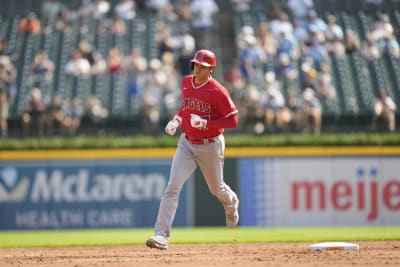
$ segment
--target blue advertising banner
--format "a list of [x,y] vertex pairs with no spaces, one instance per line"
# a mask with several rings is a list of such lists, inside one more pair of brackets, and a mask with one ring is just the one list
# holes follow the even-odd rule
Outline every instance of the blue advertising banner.
[[[78,228],[110,228],[133,227],[150,227],[154,226],[161,197],[168,181],[170,165],[170,159],[149,160],[78,160],[24,161],[9,161],[0,163],[0,229],[4,230],[19,229],[55,229]],[[180,196],[180,204],[175,218],[174,225],[179,226],[193,226],[193,198],[191,182],[189,178]]]

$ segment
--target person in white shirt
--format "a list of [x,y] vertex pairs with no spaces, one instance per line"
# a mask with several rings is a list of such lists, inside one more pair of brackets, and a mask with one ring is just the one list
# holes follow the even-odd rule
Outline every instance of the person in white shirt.
[[260,103],[264,110],[264,114],[265,124],[267,131],[273,130],[275,126],[279,130],[283,129],[287,122],[284,118],[285,100],[283,93],[282,95],[281,87],[278,81],[276,80],[274,72],[269,71],[265,75],[265,90],[261,94],[260,99]]
[[65,68],[65,72],[66,74],[78,77],[79,76],[85,76],[89,75],[91,71],[91,67],[89,62],[86,58],[82,58],[80,51],[76,50],[72,53],[72,58],[66,63]]
[[313,0],[288,0],[288,7],[291,12],[294,18],[301,20],[306,18],[307,14],[308,14],[309,10],[314,8],[314,5]]
[[120,19],[125,20],[129,20],[133,19],[136,15],[136,6],[134,1],[132,0],[119,0],[119,1],[116,5],[115,4],[114,11]]
[[196,47],[198,48],[211,47],[212,37],[212,31],[214,27],[214,19],[215,15],[219,12],[219,8],[214,0],[193,0],[190,6],[191,7],[192,17],[191,23],[192,25],[193,35],[196,41]]
[[380,118],[384,120],[384,121],[387,125],[388,129],[391,133],[395,131],[396,123],[396,119],[395,115],[396,105],[392,98],[388,95],[385,89],[381,89],[379,92],[379,95],[374,104],[374,122],[375,124],[376,120]]

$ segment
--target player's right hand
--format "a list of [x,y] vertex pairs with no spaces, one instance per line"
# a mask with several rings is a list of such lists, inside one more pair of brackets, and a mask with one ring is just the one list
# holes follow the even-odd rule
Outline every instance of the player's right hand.
[[179,123],[176,119],[172,119],[174,120],[169,121],[166,127],[165,128],[165,132],[170,135],[171,135],[171,136],[175,134],[178,127],[179,127]]

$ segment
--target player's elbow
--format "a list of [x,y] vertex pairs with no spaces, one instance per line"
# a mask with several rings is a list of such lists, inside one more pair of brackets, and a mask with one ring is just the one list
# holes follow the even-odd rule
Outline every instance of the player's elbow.
[[235,115],[231,116],[230,123],[231,121],[231,127],[229,128],[234,128],[238,127],[238,117],[236,113]]

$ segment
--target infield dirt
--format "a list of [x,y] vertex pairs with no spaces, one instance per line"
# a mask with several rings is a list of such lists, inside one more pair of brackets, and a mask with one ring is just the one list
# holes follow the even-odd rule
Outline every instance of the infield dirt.
[[158,267],[162,266],[175,267],[197,267],[204,266],[208,267],[243,266],[257,267],[262,266],[278,266],[282,267],[303,266],[309,266],[322,267],[326,266],[343,267],[348,266],[389,267],[400,266],[400,241],[380,241],[378,242],[354,242],[360,245],[360,251],[335,251],[313,252],[309,251],[310,243],[268,243],[246,244],[239,243],[223,244],[201,244],[179,245],[171,244],[169,249],[165,251],[150,249],[143,245],[119,246],[77,247],[39,248],[16,248],[0,249],[0,266],[5,267],[25,266],[34,267],[38,266],[45,267],[90,267],[94,266],[121,267]]

